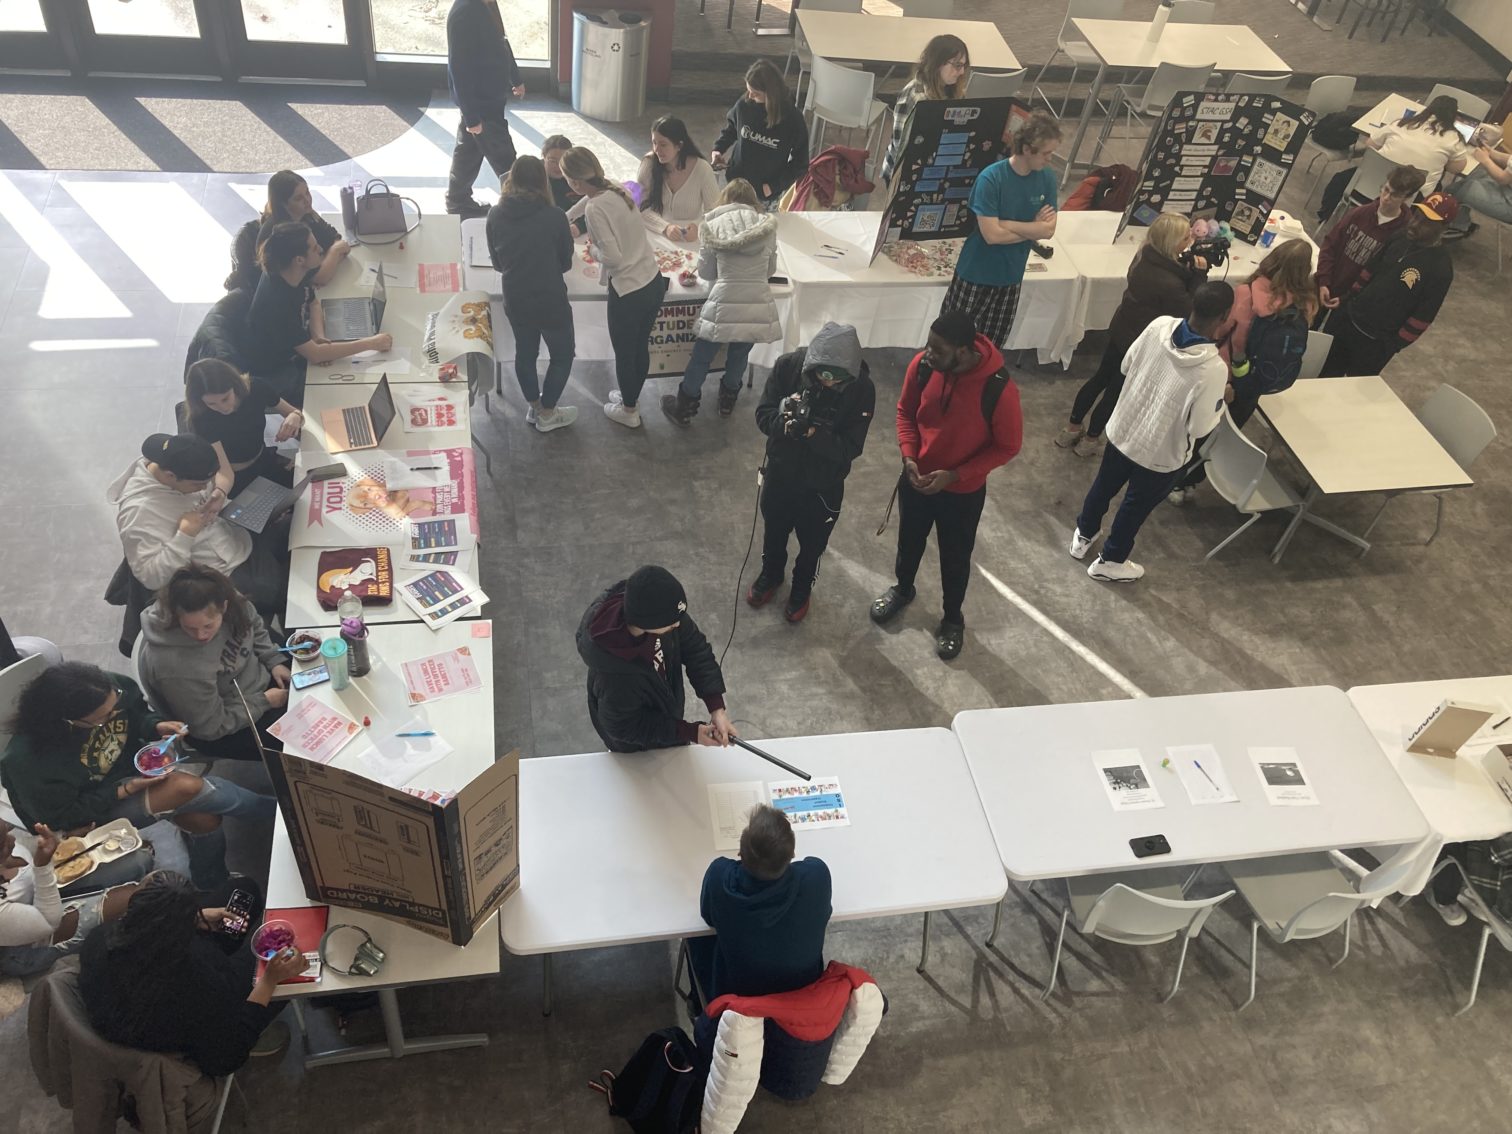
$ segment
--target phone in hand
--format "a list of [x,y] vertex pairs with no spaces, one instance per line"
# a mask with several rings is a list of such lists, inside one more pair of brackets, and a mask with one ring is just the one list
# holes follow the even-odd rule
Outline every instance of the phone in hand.
[[1167,854],[1171,854],[1171,847],[1165,835],[1157,835],[1138,837],[1130,840],[1130,846],[1136,858],[1142,858]]
[[323,663],[308,669],[294,673],[291,678],[291,683],[294,689],[301,690],[330,680],[330,675],[327,665]]
[[226,935],[238,939],[244,936],[250,927],[254,900],[253,895],[241,888],[235,888],[226,903],[221,932]]

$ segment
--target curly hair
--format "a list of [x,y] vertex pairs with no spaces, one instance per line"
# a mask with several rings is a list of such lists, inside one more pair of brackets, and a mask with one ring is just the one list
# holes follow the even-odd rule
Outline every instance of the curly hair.
[[96,711],[106,702],[116,687],[116,679],[108,672],[88,663],[65,662],[44,670],[21,691],[15,713],[7,725],[12,734],[26,737],[36,748],[50,748],[66,742],[73,727],[71,723]]

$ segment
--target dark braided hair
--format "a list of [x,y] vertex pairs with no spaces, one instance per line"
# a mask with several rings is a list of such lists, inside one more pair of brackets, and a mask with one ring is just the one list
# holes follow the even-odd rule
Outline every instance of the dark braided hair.
[[182,979],[191,946],[199,926],[200,898],[189,879],[178,873],[160,870],[150,873],[138,886],[121,917],[107,926],[107,951],[126,960],[138,975],[128,986],[116,990],[120,1013],[131,1033],[144,1023],[149,1009],[170,995],[171,988]]

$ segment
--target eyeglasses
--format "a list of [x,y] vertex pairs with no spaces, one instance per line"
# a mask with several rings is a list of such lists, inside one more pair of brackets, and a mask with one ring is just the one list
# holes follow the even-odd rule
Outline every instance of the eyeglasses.
[[103,722],[92,724],[86,721],[65,718],[65,722],[72,727],[86,729],[92,732],[101,729],[122,715],[123,710],[120,704],[120,700],[123,694],[121,688],[113,687],[112,691],[117,702]]

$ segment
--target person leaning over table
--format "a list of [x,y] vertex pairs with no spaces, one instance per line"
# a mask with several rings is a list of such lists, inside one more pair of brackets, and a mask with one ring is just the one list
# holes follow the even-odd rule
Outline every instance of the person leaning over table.
[[350,252],[350,246],[335,228],[314,211],[312,197],[307,181],[300,175],[288,170],[281,170],[269,177],[267,202],[259,216],[245,223],[235,236],[232,252],[233,268],[224,285],[228,291],[238,289],[255,290],[262,271],[258,259],[258,249],[277,224],[285,222],[301,222],[310,227],[323,254],[321,262],[306,282],[317,287],[329,282]]
[[[587,694],[590,719],[609,751],[630,752],[687,744],[727,747],[736,733],[725,708],[723,675],[710,645],[688,613],[685,592],[680,582],[662,566],[646,565],[602,592],[586,609],[575,635],[578,653],[588,667]],[[708,723],[684,721],[685,697],[683,669],[711,715]]]
[[707,212],[715,206],[721,188],[710,164],[701,154],[682,120],[674,116],[664,116],[653,123],[651,138],[652,150],[642,159],[637,178],[640,189],[640,216],[648,230],[674,240],[691,241],[698,239],[699,226]]
[[915,65],[911,79],[898,94],[892,113],[892,132],[881,169],[881,179],[884,186],[890,184],[905,143],[905,130],[915,104],[921,100],[944,100],[964,97],[971,73],[969,50],[965,42],[955,35],[936,35],[929,40]]
[[191,365],[186,372],[184,401],[187,431],[208,441],[235,474],[227,495],[233,498],[260,475],[286,487],[292,486],[292,465],[282,459],[277,450],[264,445],[267,415],[276,414],[282,418],[275,439],[281,442],[298,436],[304,424],[303,412],[284,400],[266,379],[244,375],[223,359],[203,358]]
[[1425,173],[1411,166],[1400,166],[1389,175],[1377,199],[1348,211],[1329,231],[1320,243],[1316,274],[1319,298],[1324,314],[1336,309],[1350,292],[1363,269],[1407,224],[1409,217],[1408,203],[1416,197],[1425,182]]
[[745,75],[746,92],[728,112],[725,125],[715,142],[710,160],[714,169],[726,169],[728,179],[743,178],[752,184],[763,206],[773,208],[785,191],[807,172],[809,135],[805,120],[790,98],[782,74],[769,59],[759,59],[748,68]]
[[[45,825],[38,824],[30,863],[15,855],[15,830],[7,825],[0,826],[0,976],[27,977],[47,971],[58,959],[77,953],[90,932],[101,923],[119,917],[136,885],[127,884],[87,896],[65,906],[52,865],[60,837]],[[93,874],[88,876],[88,887],[94,889],[96,880]]]

